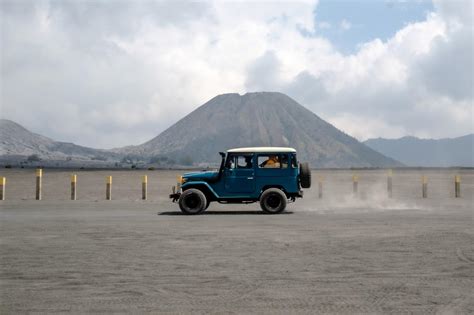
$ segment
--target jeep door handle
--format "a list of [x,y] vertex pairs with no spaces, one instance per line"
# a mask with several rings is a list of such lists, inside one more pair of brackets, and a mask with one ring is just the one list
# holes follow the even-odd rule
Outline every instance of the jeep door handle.
[[247,177],[247,179],[251,180],[252,179],[255,177]]

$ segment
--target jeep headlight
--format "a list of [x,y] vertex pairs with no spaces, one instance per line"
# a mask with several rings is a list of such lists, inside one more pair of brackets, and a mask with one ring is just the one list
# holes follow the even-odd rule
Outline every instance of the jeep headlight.
[[180,184],[184,184],[187,180],[187,178],[185,178],[182,176],[178,176],[177,178],[177,182]]

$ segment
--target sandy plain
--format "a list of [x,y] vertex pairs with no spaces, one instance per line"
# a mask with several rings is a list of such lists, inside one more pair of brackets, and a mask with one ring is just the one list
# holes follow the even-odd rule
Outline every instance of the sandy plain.
[[[257,205],[212,205],[203,216],[185,216],[166,198],[180,171],[74,171],[78,176],[78,201],[70,201],[70,171],[45,170],[43,177],[43,201],[34,200],[35,170],[3,169],[0,174],[7,177],[6,200],[0,202],[0,313],[213,313],[360,313],[422,313],[461,314],[474,312],[474,170],[395,170],[393,177],[393,199],[386,198],[386,170],[335,170],[313,171],[313,187],[305,192],[305,197],[293,204],[281,215],[263,215]],[[113,176],[112,201],[105,201],[105,178],[108,174]],[[148,174],[148,201],[140,200],[142,174]],[[454,177],[461,174],[462,198],[454,198]],[[421,199],[421,175],[428,175],[428,199]],[[355,171],[359,176],[359,194],[352,195],[352,176]],[[323,175],[323,199],[318,198],[317,179]]]

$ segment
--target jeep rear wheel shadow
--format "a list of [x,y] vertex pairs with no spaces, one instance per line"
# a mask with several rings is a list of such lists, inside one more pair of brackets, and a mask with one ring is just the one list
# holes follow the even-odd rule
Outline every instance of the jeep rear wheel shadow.
[[189,214],[193,215],[198,214],[204,211],[207,207],[207,201],[205,196],[203,192],[197,189],[192,188],[184,191],[181,195],[179,199],[179,204],[180,208],[185,214]]
[[281,190],[277,188],[269,188],[263,192],[260,198],[260,205],[262,209],[265,213],[274,214],[280,213],[285,210],[287,202],[287,198],[285,194]]

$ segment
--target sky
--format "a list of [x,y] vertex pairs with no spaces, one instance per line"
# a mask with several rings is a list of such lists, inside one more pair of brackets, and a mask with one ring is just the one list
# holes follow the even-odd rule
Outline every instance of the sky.
[[278,91],[286,94],[338,128],[362,141],[369,138],[395,138],[410,135],[426,138],[456,137],[474,132],[473,105],[473,9],[471,0],[402,1],[398,0],[308,1],[137,1],[0,0],[0,65],[0,117],[15,121],[30,130],[57,140],[98,148],[109,148],[139,144],[151,139],[202,104],[219,94],[261,91]]
[[347,0],[343,1],[339,0],[325,0],[318,3],[315,13],[316,34],[328,38],[336,49],[342,53],[347,54],[356,53],[361,44],[372,40],[378,38],[384,41],[388,40],[399,30],[409,23],[417,22],[425,20],[428,13],[434,10],[433,2],[426,0],[413,1],[377,0]]

